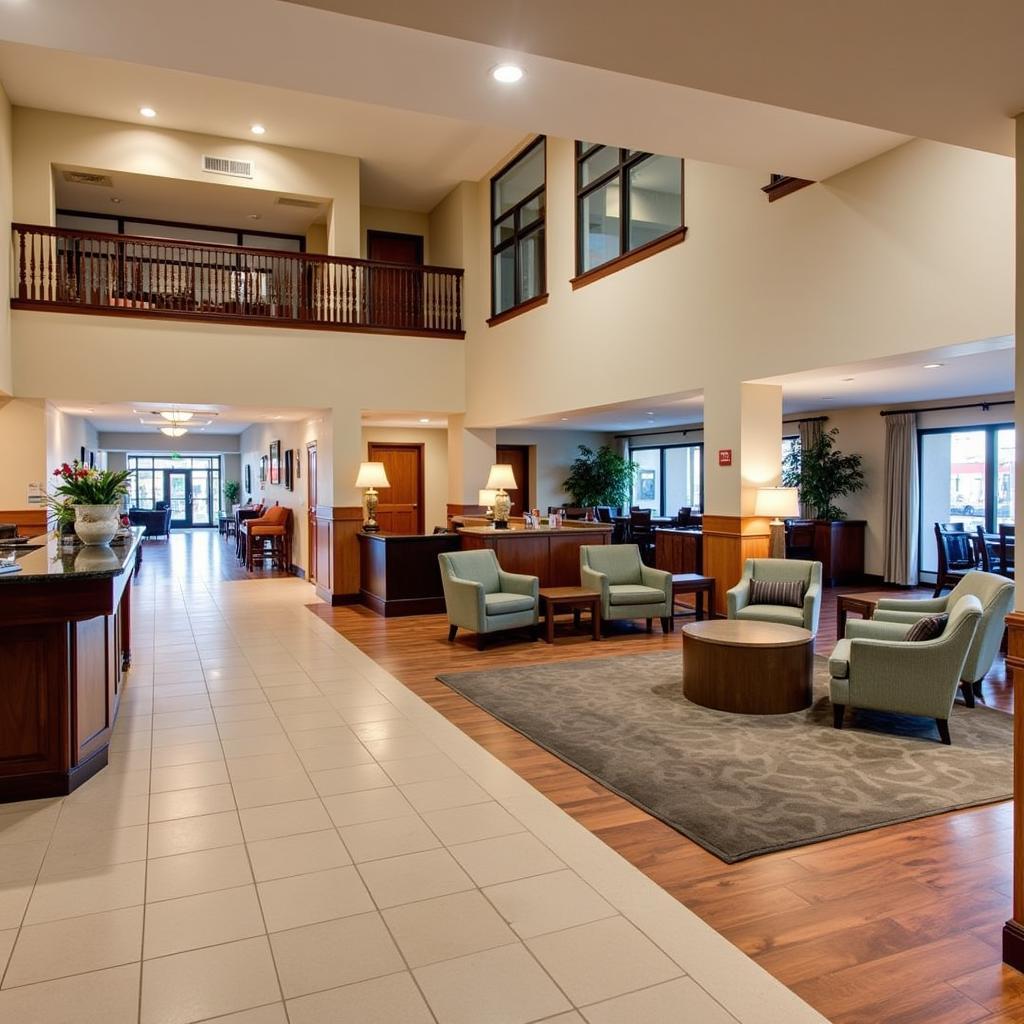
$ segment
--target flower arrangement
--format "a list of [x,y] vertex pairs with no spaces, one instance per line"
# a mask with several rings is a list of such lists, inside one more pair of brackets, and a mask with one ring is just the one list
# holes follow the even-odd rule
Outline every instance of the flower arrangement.
[[60,483],[51,497],[50,506],[55,511],[55,515],[59,520],[61,513],[56,512],[57,508],[65,509],[71,507],[70,518],[74,517],[73,507],[80,505],[117,505],[128,492],[127,480],[130,475],[129,471],[101,470],[84,466],[76,460],[70,464],[64,463],[53,471],[53,476],[60,479]]

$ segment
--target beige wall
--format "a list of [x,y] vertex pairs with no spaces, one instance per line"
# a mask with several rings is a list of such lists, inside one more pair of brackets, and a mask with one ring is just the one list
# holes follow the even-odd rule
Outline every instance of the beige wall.
[[[333,202],[327,229],[327,251],[335,255],[359,256],[359,161],[355,158],[140,125],[18,107],[13,118],[14,158],[13,168],[15,221],[51,225],[54,215],[52,165],[66,165],[86,170],[119,171],[322,198]],[[202,172],[203,154],[228,156],[254,162],[253,179],[236,178]]]
[[95,428],[84,418],[63,412],[48,401],[45,405],[46,444],[46,469],[49,473],[58,465],[81,458],[81,449],[85,449],[87,464],[90,452],[95,453],[95,463],[98,469],[105,466],[98,441],[98,434]]
[[433,262],[430,250],[429,229],[429,215],[420,212],[364,206],[360,210],[361,220],[360,234],[361,258],[367,258],[367,232],[372,230],[423,236],[424,244],[424,262],[428,264]]
[[151,432],[100,432],[98,436],[98,444],[104,451],[130,451],[134,453],[164,452],[211,453],[240,452],[240,435],[210,434],[192,432],[177,438],[168,437],[155,429]]
[[0,509],[19,510],[38,508],[38,503],[30,503],[28,499],[30,484],[48,489],[49,483],[47,455],[46,404],[42,399],[12,399],[0,397],[0,440],[4,453],[4,470],[0,475]]
[[0,241],[0,315],[0,396],[13,394],[10,315],[11,277],[10,225],[13,220],[12,151],[12,109],[6,94],[0,85]]

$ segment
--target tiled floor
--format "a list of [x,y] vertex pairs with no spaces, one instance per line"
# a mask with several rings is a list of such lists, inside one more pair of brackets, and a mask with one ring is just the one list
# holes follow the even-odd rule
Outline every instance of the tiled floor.
[[231,582],[144,567],[136,587],[134,662],[111,747],[110,766],[67,799],[0,806],[0,1020],[14,1024],[177,1024],[215,1020],[225,1024],[522,1024],[537,1021],[613,1024],[810,1022],[823,1020],[688,911],[303,607],[314,600],[310,586],[292,578]]

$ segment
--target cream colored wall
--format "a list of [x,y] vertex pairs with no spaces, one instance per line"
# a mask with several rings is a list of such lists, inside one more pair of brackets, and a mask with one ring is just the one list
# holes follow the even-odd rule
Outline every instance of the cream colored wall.
[[[433,527],[446,525],[448,493],[448,435],[446,430],[431,429],[364,427],[362,433],[365,460],[369,442],[424,444],[424,524],[426,532],[430,533]],[[381,492],[382,500],[386,500],[385,492]]]
[[168,437],[155,429],[151,432],[100,432],[98,436],[99,446],[106,451],[157,452],[212,453],[239,452],[240,435],[210,434],[191,432],[179,438]]
[[481,214],[482,190],[476,183],[462,182],[439,203],[429,215],[430,261],[435,265],[465,269],[463,295],[465,325],[478,324],[490,315],[490,263],[489,250],[483,250],[478,233],[482,230],[489,238],[490,227],[482,218],[488,214]]
[[468,423],[483,426],[641,398],[725,386],[782,373],[1011,334],[1013,329],[1012,246],[1013,161],[1005,158],[925,141],[912,142],[771,205],[760,190],[765,174],[690,161],[686,165],[686,242],[573,292],[575,237],[574,157],[572,140],[549,139],[547,186],[547,304],[493,328],[485,327],[489,283],[488,180],[477,184],[475,274],[466,273],[475,300],[468,333]]
[[39,507],[38,503],[28,502],[30,484],[46,489],[49,485],[47,453],[46,404],[42,399],[13,399],[0,397],[0,445],[4,453],[4,468],[0,476],[0,510],[21,510]]
[[10,313],[11,281],[11,262],[10,225],[14,218],[13,210],[12,155],[12,109],[6,94],[0,85],[0,397],[13,394],[12,355]]
[[[51,165],[68,165],[76,168],[126,172],[324,198],[332,201],[327,230],[327,251],[335,255],[359,256],[359,161],[355,158],[166,129],[151,125],[139,125],[19,107],[13,115],[14,162],[13,167],[15,220],[40,224],[53,224],[54,208]],[[254,161],[252,180],[205,173],[201,168],[203,153]]]
[[105,464],[98,441],[98,434],[93,425],[83,418],[63,412],[48,401],[45,406],[46,452],[46,469],[49,473],[57,466],[65,462],[69,463],[81,458],[81,449],[85,449],[87,463],[91,451],[96,457],[95,463],[98,468],[103,468]]
[[424,262],[428,264],[433,262],[430,249],[429,228],[429,215],[420,212],[364,206],[360,210],[361,221],[360,234],[361,258],[367,258],[367,231],[372,230],[423,236],[424,241]]
[[313,224],[308,229],[306,233],[306,252],[313,254],[328,254],[328,249],[327,228],[327,224]]

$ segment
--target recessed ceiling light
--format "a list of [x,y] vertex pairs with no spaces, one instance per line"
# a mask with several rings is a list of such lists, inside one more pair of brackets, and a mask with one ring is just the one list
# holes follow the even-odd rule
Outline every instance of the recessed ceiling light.
[[154,108],[147,106],[139,107],[139,114],[146,118],[156,118],[156,111]]
[[111,197],[110,202],[114,204],[120,204],[122,200],[118,197]]
[[946,364],[937,362],[933,363],[924,364],[923,368],[928,369],[934,369],[943,367]]
[[418,423],[425,424],[426,424],[430,422],[429,418],[420,418]]
[[250,129],[251,133],[261,136],[266,133],[266,128],[262,124],[256,123],[251,125]]
[[248,215],[248,219],[254,220],[255,221],[261,219],[261,214],[257,213],[253,213]]
[[561,421],[565,422],[568,421],[568,417],[561,417]]
[[846,377],[841,379],[844,382],[851,382],[855,380],[855,378],[853,377]]
[[491,77],[496,81],[505,84],[513,84],[520,81],[524,75],[524,71],[520,66],[510,63],[504,63],[498,65],[491,69]]

